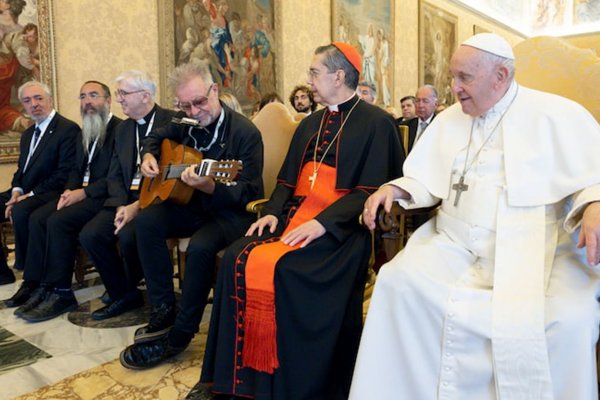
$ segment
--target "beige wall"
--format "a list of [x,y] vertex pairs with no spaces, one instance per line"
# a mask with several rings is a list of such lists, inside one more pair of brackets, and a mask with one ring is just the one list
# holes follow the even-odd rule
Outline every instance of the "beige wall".
[[[157,1],[167,0],[53,0],[58,109],[64,115],[79,122],[79,114],[77,97],[80,86],[86,80],[92,79],[102,81],[113,87],[115,77],[121,72],[128,69],[140,69],[149,72],[159,82],[159,42]],[[282,40],[276,58],[279,93],[286,101],[290,91],[295,85],[306,81],[306,74],[314,48],[331,40],[331,6],[329,0],[313,1],[276,1],[276,36]],[[419,19],[418,0],[396,0],[395,77],[394,97],[397,103],[400,97],[414,92],[418,85],[418,29]],[[514,45],[522,39],[517,35],[493,24],[492,22],[456,5],[449,0],[429,0],[432,4],[445,9],[458,17],[458,38],[460,42],[471,36],[473,23],[503,35]],[[0,169],[0,187],[8,186],[14,166],[2,165]],[[123,116],[118,105],[113,104],[113,113]]]
[[[147,71],[157,80],[159,76],[158,59],[158,31],[157,2],[152,0],[111,0],[107,1],[87,0],[55,0],[53,9],[55,38],[55,49],[58,89],[59,109],[64,115],[76,121],[80,121],[77,98],[82,82],[92,79],[107,83],[112,89],[114,85],[114,78],[121,72],[128,69],[139,69]],[[122,116],[120,106],[115,103],[113,107],[115,114]]]
[[[157,1],[151,0],[108,0],[100,2],[93,0],[54,0],[54,21],[59,107],[60,111],[68,117],[78,121],[78,104],[76,99],[81,83],[89,78],[107,82],[112,88],[115,77],[124,70],[134,68],[149,71],[157,81],[159,77]],[[278,75],[277,79],[280,95],[285,99],[296,84],[306,82],[306,73],[314,48],[331,40],[331,6],[329,0],[300,2],[276,1],[276,36],[282,40],[276,58]],[[415,91],[418,85],[418,31],[419,17],[418,2],[414,0],[396,0],[395,81],[394,93],[396,101],[402,96]],[[503,35],[513,45],[522,39],[512,32],[495,25],[490,21],[463,8],[448,0],[430,0],[431,4],[447,10],[458,17],[458,42],[462,41],[472,35],[473,23]],[[112,111],[121,116],[120,108],[115,104]]]

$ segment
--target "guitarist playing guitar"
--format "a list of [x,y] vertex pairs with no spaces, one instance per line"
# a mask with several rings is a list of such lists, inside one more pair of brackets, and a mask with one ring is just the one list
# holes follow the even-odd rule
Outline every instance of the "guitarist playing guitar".
[[[250,120],[219,102],[219,90],[206,66],[191,63],[178,66],[169,77],[178,101],[178,108],[186,113],[183,122],[179,119],[160,129],[154,130],[144,139],[141,171],[146,179],[162,179],[165,171],[160,169],[159,162],[167,145],[180,144],[196,150],[204,159],[219,160],[239,160],[244,166],[233,186],[223,183],[208,175],[198,174],[195,161],[180,173],[181,183],[191,188],[191,196],[186,205],[168,199],[143,208],[133,221],[140,259],[146,280],[149,300],[153,309],[149,323],[134,333],[133,343],[121,353],[120,361],[126,368],[139,369],[151,367],[184,350],[198,329],[213,280],[216,253],[244,234],[255,217],[245,211],[245,203],[263,197],[262,169],[263,165],[263,146],[260,133]],[[165,240],[190,236],[179,311],[176,314],[172,260]]]

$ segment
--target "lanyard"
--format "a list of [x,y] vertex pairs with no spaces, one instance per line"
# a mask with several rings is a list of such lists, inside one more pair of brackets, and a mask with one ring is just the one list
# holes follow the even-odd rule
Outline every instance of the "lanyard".
[[[139,130],[139,126],[136,122],[136,140],[137,160],[137,164],[138,168],[141,163],[140,149]],[[153,125],[156,112],[152,115],[152,116],[148,124],[148,127],[144,136],[145,137],[149,134],[151,130]]]
[[[191,133],[194,128],[195,127],[190,127],[188,131],[188,135],[194,142],[194,148],[197,150],[201,151],[205,151],[211,148],[211,147],[216,141],[218,139],[220,126],[221,126],[224,121],[225,116],[224,109],[221,109],[221,113],[214,132],[210,143],[206,147],[202,147],[198,148],[198,144],[196,139],[193,137]],[[201,128],[210,133],[205,127]]]
[[98,140],[99,139],[97,136],[93,143],[92,148],[89,153],[88,156],[87,168],[89,169],[89,165],[90,165],[94,154],[97,146]]

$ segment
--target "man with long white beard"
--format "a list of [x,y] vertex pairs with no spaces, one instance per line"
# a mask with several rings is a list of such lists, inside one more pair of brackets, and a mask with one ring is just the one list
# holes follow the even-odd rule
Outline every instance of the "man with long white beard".
[[64,191],[59,199],[49,202],[34,212],[30,218],[30,234],[24,271],[24,283],[29,287],[36,287],[29,296],[14,306],[20,306],[14,311],[16,315],[30,322],[37,322],[50,319],[77,308],[77,302],[71,288],[74,261],[77,249],[77,237],[82,227],[98,213],[107,197],[107,185],[106,178],[113,152],[115,128],[122,121],[110,112],[111,97],[109,87],[99,81],[87,81],[82,86],[79,94],[82,123],[82,135],[76,149],[76,162],[71,171]]

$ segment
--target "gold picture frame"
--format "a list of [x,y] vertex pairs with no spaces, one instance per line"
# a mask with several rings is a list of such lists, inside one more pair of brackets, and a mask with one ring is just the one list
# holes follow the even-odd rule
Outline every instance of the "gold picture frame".
[[[2,79],[13,80],[10,90],[10,97],[7,104],[0,104],[0,108],[10,109],[9,113],[16,117],[16,113],[23,115],[23,109],[17,98],[17,93],[18,86],[28,80],[36,78],[49,86],[53,92],[54,104],[58,104],[54,44],[52,0],[37,0],[37,7],[29,0],[17,18],[16,23],[22,27],[36,22],[38,36],[36,51],[29,52],[34,67],[30,71],[21,65],[16,68],[13,75],[2,76]],[[24,127],[15,128],[14,124],[18,124],[18,120],[10,121],[11,127],[0,130],[0,163],[12,163],[17,161],[19,156],[19,142]],[[13,39],[7,49],[14,51],[11,46],[15,46],[17,42]],[[11,33],[6,33],[1,36],[0,40],[5,39]],[[8,60],[11,56],[16,57],[16,53],[6,55]],[[19,17],[26,15],[27,19]],[[21,46],[27,46],[24,41]]]
[[454,15],[427,2],[421,0],[419,6],[419,79],[420,85],[428,84],[432,85],[437,89],[439,103],[448,106],[454,102],[451,83],[452,79],[449,67],[451,57],[457,46],[457,30],[458,18]]

